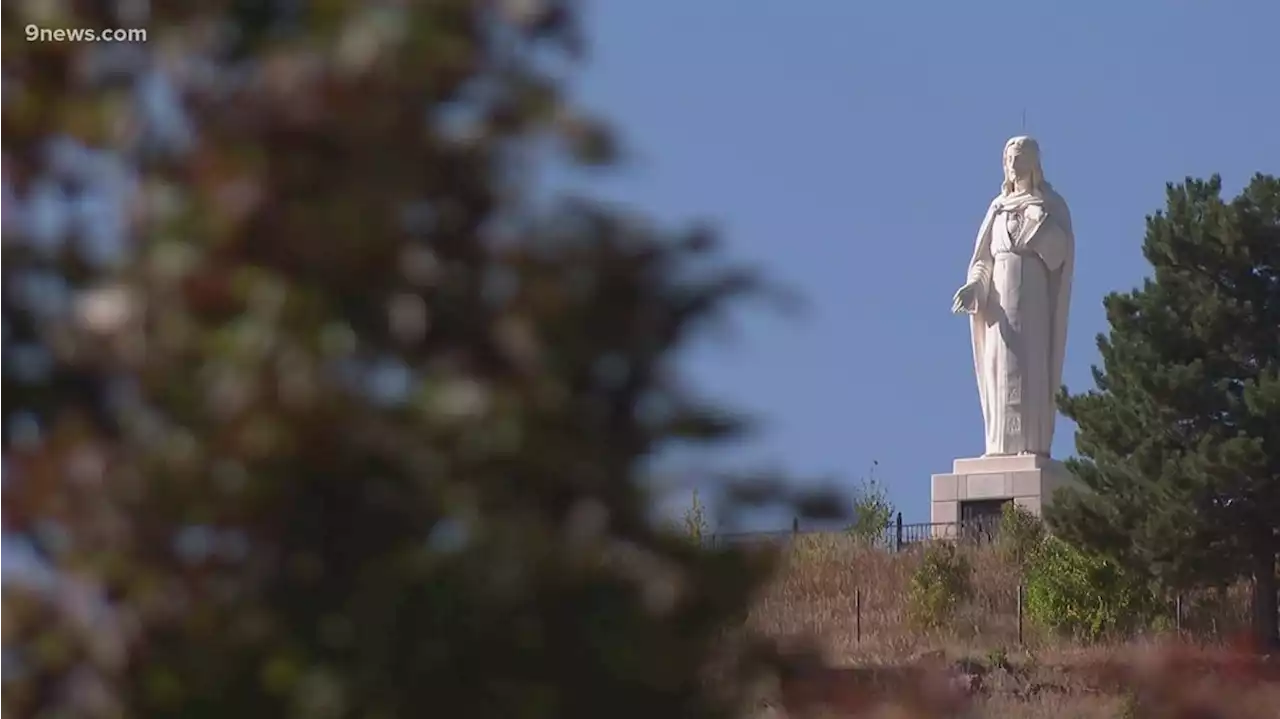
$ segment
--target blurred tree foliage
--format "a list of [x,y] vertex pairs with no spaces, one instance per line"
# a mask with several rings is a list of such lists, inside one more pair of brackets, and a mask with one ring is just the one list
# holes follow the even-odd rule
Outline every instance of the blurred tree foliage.
[[[567,102],[562,88],[582,49],[575,8],[561,1],[49,2],[16,0],[4,5],[4,51],[4,524],[10,547],[20,538],[39,558],[39,570],[4,584],[4,714],[15,717],[644,717],[728,716],[739,708],[742,684],[773,660],[763,642],[722,642],[771,566],[771,557],[731,549],[707,550],[653,524],[645,461],[672,443],[708,443],[738,436],[741,420],[683,389],[672,355],[732,300],[763,288],[753,273],[722,263],[706,231],[667,232],[627,212],[586,200],[547,201],[534,191],[549,162],[602,168],[617,155],[609,132]],[[81,162],[119,163],[122,247],[103,253],[103,226],[72,222],[53,232],[16,207],[52,193],[73,201],[89,192],[68,157],[76,143],[106,153]],[[146,27],[146,44],[28,43],[19,33],[31,22],[42,27]],[[812,514],[835,506],[819,497],[787,497],[778,483],[758,478],[727,491],[726,502],[793,501]],[[163,111],[163,94],[175,96],[183,112]]]

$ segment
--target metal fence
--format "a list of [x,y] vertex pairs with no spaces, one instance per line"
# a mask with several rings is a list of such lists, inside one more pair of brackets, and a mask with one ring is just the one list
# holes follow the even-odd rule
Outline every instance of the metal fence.
[[[704,534],[701,541],[710,546],[757,544],[782,544],[801,537],[848,534],[884,551],[899,552],[933,542],[943,541],[968,545],[981,545],[999,539],[1002,520],[999,515],[945,523],[905,523],[900,513],[877,532],[859,532],[853,529],[825,528],[803,528],[797,518],[787,530],[744,532],[721,532]],[[1211,638],[1231,637],[1249,628],[1248,587],[1234,585],[1229,588],[1190,590],[1168,597],[1167,629],[1181,635]],[[1004,577],[1007,583],[983,586],[969,603],[970,624],[1021,645],[1024,639],[1024,577]],[[849,597],[850,633],[861,643],[865,620],[875,624],[885,612],[883,596],[878,603],[862,588],[854,588]],[[873,604],[864,614],[864,599]]]
[[[861,538],[873,545],[896,551],[930,541],[946,540],[970,543],[980,543],[992,541],[998,536],[1001,524],[1001,516],[992,516],[954,522],[932,523],[903,523],[902,513],[898,513],[895,518],[877,532],[863,533]],[[797,517],[789,530],[709,533],[703,539],[712,546],[735,544],[773,543],[811,534],[830,534],[842,531],[829,528],[817,529],[802,529]],[[858,534],[853,530],[843,530],[851,534]]]

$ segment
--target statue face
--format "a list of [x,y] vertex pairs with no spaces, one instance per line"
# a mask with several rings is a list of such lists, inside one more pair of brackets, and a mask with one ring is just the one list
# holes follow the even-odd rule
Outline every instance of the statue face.
[[1005,174],[1007,179],[1014,182],[1029,179],[1033,171],[1033,158],[1019,145],[1014,145],[1005,153]]

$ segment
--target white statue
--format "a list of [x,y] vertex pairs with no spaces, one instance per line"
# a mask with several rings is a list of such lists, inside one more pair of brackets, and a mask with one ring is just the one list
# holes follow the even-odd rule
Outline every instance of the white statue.
[[1074,256],[1074,238],[1068,206],[1044,178],[1037,141],[1022,135],[1008,140],[1003,151],[1004,179],[1000,194],[992,203],[980,227],[966,282],[954,295],[953,312],[971,315],[972,348],[985,428],[985,456],[1050,453],[1056,415],[1054,396],[1061,383]]

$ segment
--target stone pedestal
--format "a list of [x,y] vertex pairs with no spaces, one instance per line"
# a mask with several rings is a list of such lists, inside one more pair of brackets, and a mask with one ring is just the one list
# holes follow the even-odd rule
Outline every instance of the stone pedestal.
[[931,490],[931,523],[956,523],[965,517],[964,506],[966,502],[982,502],[985,510],[993,506],[990,501],[1012,501],[1038,516],[1057,488],[1072,482],[1073,478],[1061,462],[1040,456],[1029,455],[954,459],[952,473],[932,475]]

